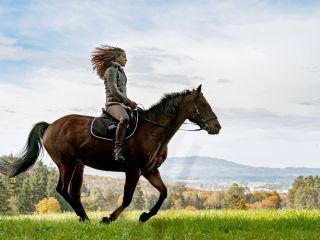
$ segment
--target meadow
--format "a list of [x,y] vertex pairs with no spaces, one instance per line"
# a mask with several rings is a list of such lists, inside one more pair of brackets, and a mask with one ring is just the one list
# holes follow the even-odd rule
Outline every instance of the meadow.
[[0,239],[94,239],[198,239],[300,239],[320,239],[320,211],[314,210],[208,210],[198,211],[176,210],[167,210],[165,211],[160,211],[157,216],[142,224],[137,221],[141,211],[126,211],[120,216],[118,220],[108,225],[103,225],[99,223],[102,217],[110,214],[105,212],[94,212],[88,213],[92,223],[79,223],[77,217],[72,213],[66,213],[43,215],[0,216]]

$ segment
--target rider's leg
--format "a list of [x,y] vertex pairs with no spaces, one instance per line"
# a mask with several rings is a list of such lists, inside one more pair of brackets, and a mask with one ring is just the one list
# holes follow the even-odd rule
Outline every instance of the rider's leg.
[[121,105],[117,104],[109,106],[106,110],[107,112],[119,121],[119,123],[116,130],[114,154],[115,160],[120,161],[125,161],[122,151],[123,146],[123,142],[125,138],[127,127],[129,123],[129,117],[127,113],[124,108]]

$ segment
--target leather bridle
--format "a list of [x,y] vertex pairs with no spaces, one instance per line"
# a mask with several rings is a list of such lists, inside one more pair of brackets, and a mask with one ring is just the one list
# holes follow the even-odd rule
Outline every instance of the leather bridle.
[[[185,129],[179,129],[177,130],[186,131],[197,131],[204,130],[209,131],[210,129],[209,125],[207,123],[208,121],[217,119],[217,117],[215,113],[213,111],[212,115],[207,118],[204,118],[199,110],[198,106],[194,103],[195,111],[194,116],[193,114],[192,118],[195,118],[196,114],[199,121],[199,123],[193,123],[191,124],[199,125],[200,128],[198,129],[189,130]],[[172,130],[176,130],[176,129],[150,120],[145,117],[141,114],[139,116],[146,121],[154,125],[159,126]],[[185,124],[187,124],[186,122]]]
[[196,117],[200,120],[199,122],[201,123],[198,123],[200,127],[200,129],[202,129],[208,131],[210,130],[210,128],[208,124],[206,123],[211,120],[216,120],[217,118],[216,114],[213,112],[212,111],[212,115],[207,118],[204,118],[199,110],[198,106],[194,103],[195,111],[196,109],[195,113],[192,118],[194,118],[196,114],[198,116]]

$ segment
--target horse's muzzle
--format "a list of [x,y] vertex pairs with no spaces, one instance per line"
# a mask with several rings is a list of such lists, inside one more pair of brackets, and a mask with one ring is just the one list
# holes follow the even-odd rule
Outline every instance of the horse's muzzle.
[[221,125],[220,124],[216,124],[213,128],[208,129],[208,134],[213,134],[211,135],[219,134],[219,133],[221,129]]

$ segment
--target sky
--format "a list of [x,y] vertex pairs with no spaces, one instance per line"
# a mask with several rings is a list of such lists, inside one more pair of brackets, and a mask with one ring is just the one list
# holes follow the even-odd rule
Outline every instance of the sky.
[[98,116],[105,101],[104,84],[92,69],[89,57],[96,47],[105,44],[121,47],[126,50],[128,61],[125,69],[128,79],[127,89],[128,97],[148,108],[166,93],[177,92],[187,89],[193,89],[202,84],[203,93],[217,115],[222,126],[220,135],[209,135],[205,132],[178,132],[169,144],[169,157],[198,155],[224,159],[245,165],[271,167],[320,167],[320,1],[314,1],[150,1],[67,1],[8,1],[0,0],[0,155],[20,152],[33,125],[40,121],[52,122],[65,115],[73,113],[85,115]]

